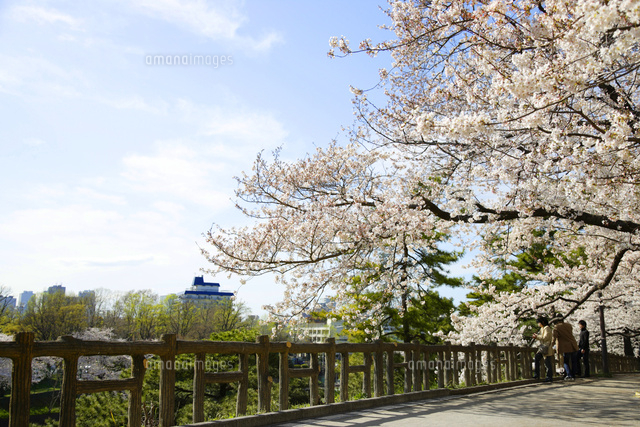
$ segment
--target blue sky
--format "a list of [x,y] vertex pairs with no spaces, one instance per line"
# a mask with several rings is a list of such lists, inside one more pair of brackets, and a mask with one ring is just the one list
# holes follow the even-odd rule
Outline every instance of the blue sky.
[[[330,60],[327,56],[329,37],[344,35],[354,43],[364,38],[381,39],[386,35],[376,27],[388,20],[374,1],[298,1],[100,0],[88,2],[44,1],[5,1],[0,6],[0,144],[0,284],[12,289],[14,296],[24,290],[40,291],[58,282],[74,292],[102,287],[117,291],[148,288],[162,295],[184,290],[201,268],[208,267],[197,246],[205,244],[201,234],[214,223],[226,225],[242,222],[233,206],[234,176],[250,168],[257,152],[282,146],[284,157],[296,158],[342,135],[341,128],[354,122],[349,85],[366,88],[376,84],[378,67],[388,67],[388,58],[360,57]],[[254,312],[259,312],[261,305],[277,301],[282,293],[267,277],[249,281],[238,293]],[[209,56],[220,65],[146,65],[149,55]],[[219,282],[224,289],[239,289],[238,278],[206,277]]]

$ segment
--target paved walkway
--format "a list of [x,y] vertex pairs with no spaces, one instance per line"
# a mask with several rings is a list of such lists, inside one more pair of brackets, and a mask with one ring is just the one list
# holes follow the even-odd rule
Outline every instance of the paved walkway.
[[539,383],[503,390],[456,397],[450,397],[397,405],[280,425],[286,427],[408,426],[584,426],[640,426],[640,397],[635,396],[640,390],[640,374],[618,375],[608,379],[579,379],[570,383],[556,381],[552,384]]

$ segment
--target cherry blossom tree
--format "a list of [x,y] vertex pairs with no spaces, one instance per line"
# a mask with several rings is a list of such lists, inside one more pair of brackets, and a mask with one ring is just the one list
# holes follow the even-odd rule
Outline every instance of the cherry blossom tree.
[[[490,287],[477,291],[492,293],[492,302],[476,308],[475,316],[453,318],[458,332],[451,337],[460,341],[521,340],[520,320],[527,315],[556,312],[568,319],[593,316],[594,306],[607,304],[611,330],[638,329],[638,308],[628,306],[638,300],[640,202],[640,105],[640,3],[632,0],[497,0],[391,1],[388,12],[392,39],[378,43],[366,40],[354,49],[345,37],[332,38],[330,56],[387,53],[394,59],[391,69],[380,69],[380,83],[370,90],[352,88],[361,124],[352,130],[353,144],[340,148],[336,143],[294,163],[258,159],[251,174],[239,178],[239,208],[256,222],[250,228],[213,228],[207,235],[213,249],[205,254],[218,270],[250,275],[278,271],[287,285],[284,304],[274,311],[307,305],[329,285],[340,295],[340,280],[361,265],[380,265],[388,275],[385,288],[394,293],[409,275],[392,266],[413,266],[410,254],[437,231],[455,236],[480,249],[475,265],[489,278],[496,257],[507,258],[539,243],[555,253],[585,253],[585,262],[550,264],[533,280],[544,285],[526,287],[520,292],[499,293]],[[383,95],[385,103],[373,103]]]
[[[213,228],[206,235],[214,251],[202,251],[218,269],[243,275],[257,275],[272,272],[286,285],[285,300],[269,310],[281,320],[313,310],[319,298],[330,293],[337,293],[337,301],[348,302],[354,290],[346,284],[353,277],[359,277],[358,292],[382,292],[383,302],[394,296],[406,295],[405,304],[409,296],[408,290],[418,287],[424,274],[420,261],[428,252],[435,252],[434,241],[443,239],[441,233],[436,233],[431,221],[425,221],[420,210],[404,209],[404,205],[411,200],[418,177],[405,182],[397,179],[404,166],[382,151],[363,152],[355,146],[341,147],[332,143],[327,149],[320,149],[314,154],[291,164],[281,161],[276,153],[271,163],[260,154],[254,166],[254,174],[239,177],[238,197],[254,209],[239,207],[245,215],[257,219],[254,228],[231,229]],[[374,302],[372,313],[380,312],[384,306],[376,307]],[[356,316],[366,313],[351,313]]]

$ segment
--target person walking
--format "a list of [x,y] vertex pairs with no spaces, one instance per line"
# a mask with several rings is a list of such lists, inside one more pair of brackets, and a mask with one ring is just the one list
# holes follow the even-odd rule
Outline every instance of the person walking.
[[558,354],[558,357],[563,356],[565,374],[566,374],[565,380],[574,380],[577,369],[578,345],[572,331],[572,327],[569,323],[565,323],[563,319],[559,317],[553,330],[553,338],[556,343],[556,350]]
[[540,342],[539,347],[534,360],[534,379],[540,379],[540,363],[543,358],[546,370],[546,375],[545,382],[552,382],[553,372],[553,363],[552,359],[554,354],[552,344],[553,334],[547,319],[541,315],[536,321],[540,329],[539,333],[533,334],[533,338],[538,340]]
[[[581,375],[586,378],[586,377],[590,377],[589,346],[589,332],[587,329],[587,325],[585,320],[581,320],[578,322],[580,330],[580,333],[578,345],[579,348],[578,353],[578,362],[577,367],[578,371],[577,375]],[[581,359],[585,369],[581,372]]]

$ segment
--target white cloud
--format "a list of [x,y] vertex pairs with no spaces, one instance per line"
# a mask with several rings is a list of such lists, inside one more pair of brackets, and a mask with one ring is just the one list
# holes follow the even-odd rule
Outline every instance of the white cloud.
[[61,67],[41,57],[21,56],[11,56],[0,54],[0,62],[3,66],[0,70],[0,92],[16,95],[28,95],[37,94],[52,97],[78,98],[82,93],[75,88],[81,86],[86,86],[86,79],[79,71]]
[[101,192],[90,186],[85,186],[71,187],[64,184],[46,183],[48,184],[40,184],[26,191],[23,197],[32,203],[35,202],[41,206],[44,204],[52,206],[56,206],[61,202],[73,201],[75,203],[84,203],[92,206],[105,203],[108,205],[123,206],[127,204],[124,196],[111,194],[105,192]]
[[169,22],[176,23],[186,27],[193,32],[200,33],[214,39],[220,38],[225,39],[234,38],[238,29],[245,19],[234,7],[228,7],[215,9],[202,0],[136,0],[130,3],[134,5],[141,11]]
[[95,97],[95,100],[102,103],[118,109],[126,109],[137,110],[154,114],[166,115],[169,107],[169,104],[163,101],[156,101],[153,103],[149,102],[139,95],[130,95],[123,97],[118,97],[120,98],[103,96]]
[[285,138],[287,134],[280,123],[270,115],[266,114],[251,112],[244,112],[239,114],[231,115],[220,108],[218,109],[212,109],[207,112],[209,116],[207,121],[204,125],[203,134],[209,136],[223,136],[246,141],[253,141],[259,144],[272,141],[279,141]]
[[143,258],[117,259],[112,259],[107,261],[99,259],[97,260],[87,260],[83,261],[83,264],[89,267],[135,267],[149,263],[153,262],[154,260],[153,256]]
[[68,189],[65,185],[49,183],[45,184],[39,184],[27,190],[22,197],[28,201],[40,203],[40,204],[58,200],[64,197],[68,194]]
[[[42,57],[0,55],[0,63],[4,64],[0,70],[0,92],[21,96],[32,96],[49,98],[84,99],[100,103],[121,110],[136,110],[159,115],[166,115],[170,107],[169,103],[157,99],[150,101],[137,94],[120,95],[105,92],[96,94],[95,85],[77,68],[71,69],[62,67]],[[41,145],[43,141],[33,138],[23,140],[26,145],[34,146]]]
[[48,9],[40,7],[30,6],[18,6],[11,10],[10,14],[13,19],[19,22],[34,21],[40,25],[62,23],[74,29],[81,29],[81,21],[69,15],[53,9]]
[[46,144],[47,143],[43,140],[38,138],[27,138],[23,140],[23,142],[24,144],[31,147],[36,147],[41,146]]
[[224,164],[204,159],[196,151],[179,144],[160,144],[156,153],[149,155],[132,154],[122,159],[125,169],[122,175],[128,182],[132,189],[137,192],[170,198],[174,200],[185,201],[217,210],[229,207],[229,195],[214,189],[220,187],[219,182],[216,182],[216,174],[225,169]]
[[282,37],[277,32],[272,32],[261,38],[257,39],[251,37],[238,35],[238,31],[248,19],[238,10],[236,2],[207,2],[203,0],[136,0],[126,3],[132,5],[137,10],[149,16],[163,20],[193,33],[201,35],[213,40],[230,41],[255,51],[267,51],[275,44],[282,41]]
[[198,134],[202,136],[213,137],[223,143],[216,147],[216,153],[233,158],[240,157],[246,157],[248,153],[251,157],[260,150],[266,148],[274,148],[282,144],[288,134],[281,122],[276,119],[272,114],[259,111],[252,111],[243,107],[234,108],[233,106],[215,107],[194,104],[186,100],[180,100],[177,104],[177,110],[184,121],[194,123],[198,128]]
[[91,188],[83,187],[77,187],[75,190],[75,195],[89,201],[104,202],[114,205],[119,205],[123,206],[127,204],[125,199],[123,196],[113,195],[102,193]]
[[165,201],[158,201],[153,204],[153,207],[157,210],[171,215],[172,216],[177,217],[181,215],[185,212],[186,208],[182,205],[177,203]]
[[112,263],[164,261],[170,260],[177,252],[192,246],[193,237],[185,236],[185,230],[173,219],[161,213],[150,211],[128,212],[124,210],[100,209],[88,205],[78,204],[61,207],[25,209],[16,211],[5,217],[0,225],[0,238],[19,250],[22,242],[31,242],[38,241],[38,245],[29,245],[30,257],[38,257],[50,267],[65,269],[74,266],[88,266],[98,263]]

